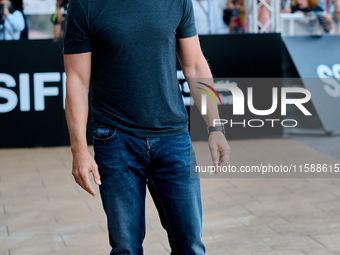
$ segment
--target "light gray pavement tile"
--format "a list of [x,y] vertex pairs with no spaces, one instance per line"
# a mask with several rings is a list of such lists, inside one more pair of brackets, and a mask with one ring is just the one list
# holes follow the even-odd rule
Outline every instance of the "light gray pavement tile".
[[41,200],[35,200],[29,201],[31,200],[26,200],[26,203],[19,204],[15,204],[7,203],[5,206],[6,210],[6,214],[3,218],[3,222],[0,218],[0,222],[5,223],[10,225],[11,223],[18,224],[22,223],[29,222],[39,221],[39,217],[41,217],[41,215],[49,214],[49,212],[44,211],[45,205],[49,203],[45,200],[39,201]]
[[332,191],[331,191],[336,197],[340,198],[340,184],[337,184],[337,188],[336,189],[332,189]]
[[72,224],[67,224],[69,225],[63,224],[58,224],[58,225],[54,227],[54,233],[57,233],[63,235],[74,235],[78,234],[83,235],[91,235],[89,234],[98,235],[103,235],[101,234],[107,235],[107,231],[103,231],[103,230],[99,224],[95,221],[84,221],[83,223],[79,222],[75,222]]
[[290,213],[291,212],[296,212],[307,211],[309,212],[320,211],[320,210],[311,204],[302,200],[297,200],[294,198],[290,199],[292,200],[288,200],[276,199],[274,196],[273,199],[264,203],[256,201],[248,203],[243,204],[244,207],[255,215],[261,215],[264,213],[270,212],[274,212],[279,215],[283,215],[286,212]]
[[224,252],[220,250],[217,251],[211,250],[209,251],[209,255],[211,254],[212,255],[231,255],[231,253],[224,251]]
[[306,219],[297,220],[292,223],[288,223],[282,220],[276,223],[270,225],[270,227],[280,233],[284,236],[296,236],[312,234],[335,234],[340,233],[340,222],[335,221],[331,218],[318,219],[308,218],[304,218]]
[[8,236],[8,226],[6,225],[0,225],[0,243],[1,241],[1,240],[7,238]]
[[324,221],[334,222],[338,222],[340,219],[340,215],[338,214],[329,214],[324,212],[317,208],[313,210],[287,210],[279,212],[279,215],[288,222],[294,224],[295,222],[304,221],[307,223],[307,221],[312,221],[318,219]]
[[[165,230],[164,229],[164,234],[162,234],[150,233],[150,230],[147,229],[146,231],[146,235],[144,241],[145,247],[149,247],[147,246],[151,243],[162,243],[167,244],[168,240]],[[164,247],[166,247],[170,249],[169,245],[168,245]]]
[[60,236],[61,235],[53,234],[39,234],[35,233],[35,234],[30,233],[30,234],[27,233],[23,234],[19,233],[21,234],[12,234],[8,237],[2,238],[0,241],[0,247],[11,250],[14,248],[21,248],[28,247],[38,249],[44,247],[56,248],[64,246],[63,242]]
[[1,218],[5,217],[6,212],[6,208],[1,198],[0,209],[0,224],[1,222]]
[[296,187],[296,189],[313,189],[317,190],[321,192],[327,192],[333,189],[335,189],[339,190],[340,188],[340,178],[304,178],[303,180],[305,181],[306,185],[304,186]]
[[[254,198],[259,202],[263,204],[274,202],[276,198],[283,202],[300,201],[304,203],[309,202],[340,199],[336,195],[332,193],[332,189],[336,190],[338,187],[328,185],[328,188],[315,187],[311,184],[307,184],[304,182],[302,182],[303,186],[299,189],[296,188],[291,190],[289,185],[277,185],[277,187],[274,187],[269,184],[273,179],[267,179],[267,183],[263,183],[263,187],[260,189],[258,189],[254,192],[248,194]],[[275,181],[280,181],[280,179],[276,179]]]
[[[215,201],[210,194],[208,196],[207,192],[205,195],[202,195],[202,206],[203,210],[207,210],[212,211],[221,209],[220,208],[220,204]],[[204,189],[203,187],[202,191]]]
[[211,240],[238,240],[259,239],[275,237],[280,237],[280,234],[276,232],[276,231],[265,225],[264,226],[258,225],[256,226],[254,225],[252,226],[243,227],[245,226],[239,226],[227,227],[219,226],[212,228],[205,228],[205,230],[212,238],[213,239],[209,238],[209,243],[210,241]]
[[305,254],[310,255],[338,255],[340,254],[339,251],[332,251],[326,248],[306,248],[302,250]]
[[163,255],[170,254],[170,247],[159,242],[150,242],[148,246],[144,248],[144,254],[156,254]]
[[243,249],[239,249],[231,252],[231,255],[306,255],[306,253],[305,253],[300,250],[276,250],[256,252]]
[[231,254],[233,250],[237,250],[241,249],[256,252],[268,252],[272,251],[272,249],[262,241],[258,239],[254,238],[244,239],[225,239],[221,238],[217,240],[212,240],[208,242],[205,243],[206,247],[206,254],[211,254],[209,253],[218,254]]
[[1,161],[1,167],[4,171],[1,172],[1,175],[2,181],[6,182],[6,178],[10,177],[13,175],[13,171],[14,171],[19,174],[28,174],[36,172],[36,165],[33,161],[24,159],[20,159],[20,161],[18,161],[18,155],[17,158],[13,160],[9,159],[0,159]]
[[328,250],[335,251],[339,252],[340,255],[340,233],[338,234],[332,234],[314,235],[310,235],[313,239],[321,243],[325,246],[326,246]]
[[324,248],[324,246],[318,242],[308,236],[282,236],[280,237],[264,238],[263,241],[264,242],[275,250],[292,249],[315,248]]
[[256,226],[260,225],[261,226],[266,225],[270,226],[285,219],[275,212],[269,211],[256,215],[252,215],[235,217],[237,220],[243,223],[243,225],[248,226]]
[[54,215],[58,218],[63,218],[63,216],[66,220],[68,218],[72,221],[76,221],[80,216],[81,218],[83,214],[84,215],[84,219],[90,215],[94,216],[86,203],[88,201],[86,200],[81,200],[83,199],[75,200],[65,200],[59,199],[61,200],[56,200],[53,204],[48,206],[50,207],[53,212]]
[[69,247],[78,246],[82,247],[85,243],[87,247],[88,246],[109,247],[108,238],[109,237],[105,234],[107,233],[92,232],[86,231],[86,233],[79,235],[79,231],[78,233],[68,234],[70,233],[62,234],[61,237],[64,243],[65,241],[65,246]]
[[325,201],[321,201],[313,202],[313,205],[317,206],[319,208],[323,211],[326,213],[324,214],[332,213],[340,215],[340,199],[332,199],[334,200]]
[[206,178],[201,178],[200,181],[202,187],[204,187],[205,192],[211,192],[216,193],[216,190],[220,190],[220,189],[224,191],[224,193],[228,193],[225,191],[230,191],[231,193],[234,191],[239,193],[243,193],[243,191],[238,189],[235,185],[231,183],[229,179],[223,178],[212,178],[214,179]]
[[39,201],[43,201],[46,199],[46,195],[45,195],[43,190],[39,182],[38,185],[40,187],[24,188],[26,187],[11,189],[4,188],[3,192],[2,190],[2,195],[3,195],[0,199],[0,203],[1,203],[8,206],[11,204],[15,204],[13,205],[20,206],[21,201],[24,201],[24,204],[28,204],[31,201],[35,202]]
[[49,174],[45,174],[47,173],[41,174],[39,176],[44,188],[49,187],[58,188],[59,185],[63,185],[64,186],[72,184],[75,182],[73,177],[70,172],[66,171],[68,172],[64,171],[62,172],[57,169],[54,170],[59,173]]
[[245,192],[241,194],[232,194],[234,195],[227,194],[223,192],[216,192],[215,190],[216,195],[215,196],[211,196],[211,199],[221,206],[229,207],[231,206],[243,204],[248,203],[254,200],[254,198]]
[[243,227],[243,224],[235,219],[236,218],[229,217],[228,217],[221,219],[217,219],[213,221],[204,221],[203,224],[203,228],[210,232],[211,233],[209,230],[214,229],[214,230],[225,231],[227,232],[229,228],[242,227]]
[[28,170],[23,172],[16,169],[14,170],[9,170],[7,169],[2,166],[0,167],[4,170],[2,171],[1,172],[1,189],[4,190],[8,190],[8,192],[13,192],[17,189],[30,188],[36,188],[41,187],[41,180],[39,176],[35,170]]
[[[76,187],[76,185],[73,180],[71,183],[63,183],[63,188],[60,188],[60,184],[51,186],[51,185],[46,186],[42,192],[41,190],[42,195],[53,205],[54,203],[58,203],[68,201],[72,201],[79,200],[77,199],[83,200],[83,196],[81,195],[80,194]],[[90,197],[85,200],[89,202],[93,200],[97,200],[96,196],[95,198]]]
[[291,135],[291,136],[294,140],[306,145],[312,148],[321,152],[332,156],[339,159],[340,161],[339,146],[340,140],[340,136],[305,136]]
[[[223,220],[229,218],[234,218],[237,220],[236,218],[241,217],[239,218],[245,217],[249,218],[250,220],[249,216],[254,216],[248,212],[246,209],[239,205],[228,206],[226,205],[221,205],[219,209],[218,210],[210,209],[210,208],[205,210],[203,221],[206,223],[213,221]],[[242,219],[240,220],[243,224]],[[246,218],[244,220],[245,222]]]
[[[53,214],[49,212],[41,212],[43,213],[38,213],[35,217],[31,217],[31,218],[23,216],[16,218],[11,218],[7,220],[6,225],[8,229],[8,231],[10,235],[11,236],[15,234],[23,234],[30,235],[47,233],[54,233],[55,228],[57,227],[57,223],[54,220]],[[21,219],[24,217],[26,219]]]
[[69,247],[62,246],[58,247],[46,247],[42,246],[38,247],[19,247],[13,248],[9,251],[11,251],[11,255],[24,255],[28,254],[37,255],[79,255],[77,254],[86,255],[104,255],[109,254],[110,250],[108,246],[93,246],[84,244],[80,248],[79,246]]
[[256,199],[254,199],[250,202],[249,202],[242,204],[243,207],[253,215],[261,215],[269,211],[268,208],[264,207],[266,206],[264,205]]

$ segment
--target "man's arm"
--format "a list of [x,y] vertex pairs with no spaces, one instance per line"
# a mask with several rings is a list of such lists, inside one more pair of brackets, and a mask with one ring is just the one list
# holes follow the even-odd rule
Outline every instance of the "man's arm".
[[[191,94],[194,99],[196,106],[201,110],[201,98],[202,90],[196,89],[192,83],[192,78],[211,78],[211,83],[213,82],[210,70],[206,60],[204,57],[200,47],[198,36],[188,38],[178,39],[177,51],[177,55],[185,77],[189,84]],[[226,166],[229,162],[230,152],[230,148],[226,139],[223,133],[218,131],[210,132],[209,137],[209,146],[214,166]],[[213,126],[214,119],[219,119],[218,109],[214,102],[207,96],[207,114],[203,116],[204,120],[208,126]]]
[[86,130],[88,115],[88,97],[90,80],[91,66],[91,52],[86,53],[76,54],[64,54],[64,64],[67,77],[66,84],[66,92],[65,111],[70,137],[71,145],[71,149],[73,156],[72,173],[76,181],[81,187],[94,196],[95,196],[95,192],[90,184],[89,173],[92,172],[95,181],[99,186],[101,183],[98,171],[98,167],[93,158],[88,151],[86,137]]

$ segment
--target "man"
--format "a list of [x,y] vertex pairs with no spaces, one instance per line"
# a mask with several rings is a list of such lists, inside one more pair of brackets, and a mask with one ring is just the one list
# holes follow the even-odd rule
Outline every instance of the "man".
[[[188,132],[187,124],[188,118],[179,88],[176,73],[176,51],[187,80],[197,77],[211,78],[211,73],[201,51],[195,27],[191,0],[153,0],[147,1],[123,0],[73,0],[69,5],[64,51],[64,60],[67,77],[66,112],[73,156],[73,176],[79,185],[94,196],[96,191],[90,186],[89,173],[92,172],[96,184],[100,185],[100,193],[108,221],[109,239],[112,249],[110,254],[143,254],[142,244],[145,234],[145,197],[147,185],[158,211],[162,225],[167,232],[172,254],[205,254],[205,247],[201,239],[202,231],[202,215],[199,178],[190,178],[190,172],[196,163]],[[223,132],[210,132],[209,143],[214,164],[223,166],[228,163],[230,150]],[[94,141],[95,161],[89,154],[86,141],[86,127],[88,112],[88,99],[90,76],[93,90],[92,106],[94,125]],[[207,101],[207,114],[204,119],[209,126],[213,126],[213,119],[219,118],[216,105],[211,101]],[[191,91],[195,101],[200,103],[201,93],[198,89]],[[214,129],[221,130],[221,126]]]

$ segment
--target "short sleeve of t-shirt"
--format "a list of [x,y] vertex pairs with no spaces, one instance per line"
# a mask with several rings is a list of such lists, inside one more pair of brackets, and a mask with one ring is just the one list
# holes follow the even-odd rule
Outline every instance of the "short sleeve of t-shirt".
[[68,9],[66,30],[65,34],[64,43],[64,54],[73,54],[89,52],[91,51],[90,31],[88,21],[87,12],[86,12],[82,2],[85,2],[82,0],[72,0],[70,4]]
[[194,36],[198,33],[197,32],[195,24],[194,12],[193,7],[192,0],[182,0],[183,2],[183,15],[180,23],[177,29],[177,35],[176,33],[177,38],[185,38]]

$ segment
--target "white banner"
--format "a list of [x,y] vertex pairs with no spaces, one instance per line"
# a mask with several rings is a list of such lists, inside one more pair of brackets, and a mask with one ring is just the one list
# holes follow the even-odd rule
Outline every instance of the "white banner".
[[56,0],[24,0],[24,13],[27,15],[46,15],[54,13],[55,10]]

